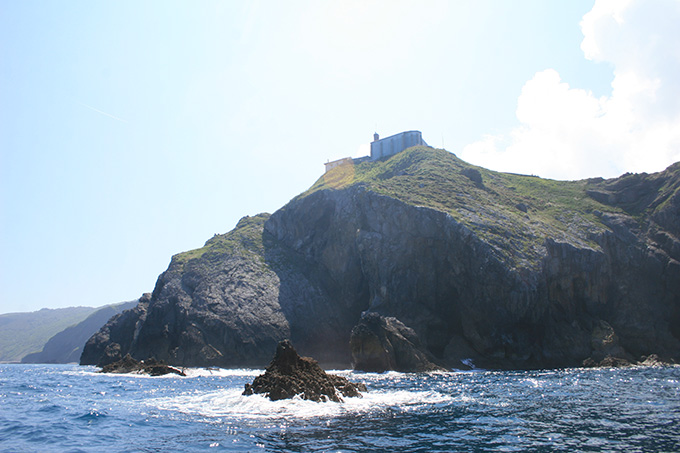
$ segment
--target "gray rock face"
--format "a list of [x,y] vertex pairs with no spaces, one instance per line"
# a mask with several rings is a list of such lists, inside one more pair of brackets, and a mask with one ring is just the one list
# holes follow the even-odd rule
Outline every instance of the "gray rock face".
[[[613,355],[631,361],[655,353],[664,360],[680,360],[680,165],[654,175],[629,175],[611,180],[590,180],[582,183],[598,211],[559,211],[557,221],[538,216],[538,209],[550,210],[552,202],[527,196],[504,199],[507,182],[497,174],[485,170],[482,188],[458,171],[452,172],[458,192],[444,193],[441,203],[460,198],[461,204],[453,210],[417,206],[358,183],[341,189],[318,190],[295,199],[272,215],[244,218],[233,232],[211,239],[203,249],[174,256],[168,270],[160,276],[153,294],[143,298],[137,307],[114,318],[88,341],[80,362],[103,365],[129,354],[138,359],[152,356],[178,366],[264,366],[279,340],[289,337],[302,354],[316,357],[321,364],[350,365],[350,335],[365,310],[396,320],[411,329],[420,342],[420,349],[445,366],[458,366],[461,359],[471,359],[480,367],[511,368],[579,366],[587,359],[598,361]],[[390,177],[409,182],[418,169],[405,167],[376,180],[381,184]],[[434,190],[425,183],[413,183],[413,190]],[[516,209],[519,200],[526,209]]]

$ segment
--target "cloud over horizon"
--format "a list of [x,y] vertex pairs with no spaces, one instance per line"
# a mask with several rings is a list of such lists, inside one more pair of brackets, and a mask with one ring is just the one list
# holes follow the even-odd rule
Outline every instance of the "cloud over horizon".
[[596,62],[607,63],[613,67],[611,94],[596,98],[591,91],[570,86],[555,69],[546,69],[535,74],[523,87],[517,102],[516,116],[520,124],[509,133],[488,136],[463,148],[460,158],[496,170],[532,174],[555,179],[578,179],[597,176],[614,177],[626,172],[658,172],[680,159],[680,32],[677,26],[680,21],[680,1],[674,0],[598,0],[580,23],[584,37],[581,45],[585,58]]

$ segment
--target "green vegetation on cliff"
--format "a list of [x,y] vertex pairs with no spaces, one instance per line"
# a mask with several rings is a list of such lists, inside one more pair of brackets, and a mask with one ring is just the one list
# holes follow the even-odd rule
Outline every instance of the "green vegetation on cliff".
[[[537,267],[547,238],[579,247],[600,250],[595,237],[611,228],[602,216],[626,213],[637,218],[662,208],[680,188],[672,178],[658,189],[657,203],[645,203],[629,206],[611,200],[611,183],[618,189],[638,182],[649,175],[630,174],[614,180],[592,179],[576,181],[558,181],[535,176],[496,172],[466,163],[448,151],[424,146],[416,146],[385,159],[339,166],[326,173],[307,191],[295,198],[299,200],[321,190],[338,190],[359,187],[399,200],[410,205],[426,207],[445,212],[472,231],[495,249],[499,258],[513,267]],[[173,263],[182,266],[191,260],[203,257],[209,260],[227,254],[249,254],[263,259],[262,225],[269,217],[268,213],[250,217],[244,217],[232,232],[216,235],[201,248],[177,254],[173,258]],[[666,170],[672,172],[680,172],[680,163]]]
[[257,215],[243,217],[238,223],[234,230],[224,234],[217,234],[206,242],[204,246],[201,248],[180,253],[173,256],[172,263],[176,265],[182,266],[192,260],[203,258],[208,261],[226,254],[233,255],[246,255],[262,257],[264,254],[264,247],[262,237],[262,226],[270,215],[266,213],[262,213]]
[[305,197],[319,190],[340,189],[361,185],[372,191],[397,199],[414,206],[422,206],[446,212],[497,248],[502,257],[526,266],[540,255],[539,250],[547,236],[561,241],[584,247],[598,248],[592,236],[607,228],[598,216],[602,212],[622,212],[619,208],[603,204],[590,197],[587,192],[597,180],[558,181],[531,176],[496,172],[468,164],[447,151],[420,146],[408,149],[387,159],[337,167],[324,175],[306,192],[299,197]]

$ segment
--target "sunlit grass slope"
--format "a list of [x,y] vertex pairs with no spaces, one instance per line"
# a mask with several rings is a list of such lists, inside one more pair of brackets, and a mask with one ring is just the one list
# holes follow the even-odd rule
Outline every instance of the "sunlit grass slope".
[[587,195],[586,191],[592,184],[591,180],[573,181],[558,181],[531,176],[496,172],[468,164],[446,150],[423,147],[414,147],[384,160],[337,167],[321,177],[301,198],[321,190],[339,190],[361,185],[372,191],[400,200],[411,205],[428,207],[448,213],[497,249],[503,259],[510,259],[518,265],[528,266],[537,257],[546,237],[571,243],[577,246],[597,248],[592,236],[607,227],[600,220],[601,212],[619,212],[617,208],[599,203]]

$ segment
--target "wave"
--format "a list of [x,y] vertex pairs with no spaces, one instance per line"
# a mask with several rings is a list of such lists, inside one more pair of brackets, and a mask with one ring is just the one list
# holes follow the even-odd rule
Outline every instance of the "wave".
[[91,409],[85,413],[75,418],[79,420],[85,421],[89,423],[98,422],[108,417],[108,415],[105,411],[101,411],[96,409]]
[[210,376],[225,377],[231,377],[250,376],[254,377],[258,376],[265,371],[261,369],[236,369],[214,368],[186,368],[182,370],[186,373],[187,377],[206,377]]
[[299,418],[303,419],[362,414],[371,412],[396,411],[404,412],[417,410],[421,411],[426,407],[437,407],[447,405],[454,399],[450,396],[436,391],[411,391],[407,390],[377,391],[370,391],[363,393],[363,397],[347,398],[341,403],[327,402],[321,403],[305,400],[298,397],[286,400],[272,401],[262,395],[243,396],[241,388],[229,388],[221,391],[154,399],[146,403],[162,410],[167,410],[210,418],[232,417],[249,419],[274,418]]
[[183,377],[172,373],[160,376],[151,376],[142,372],[122,373],[101,373],[98,368],[91,366],[83,366],[82,369],[64,371],[63,375],[80,376],[114,376],[140,378],[161,379],[167,378],[180,379],[203,377],[229,377],[250,376],[254,377],[262,374],[265,370],[253,369],[235,369],[213,368],[179,368],[187,375]]

